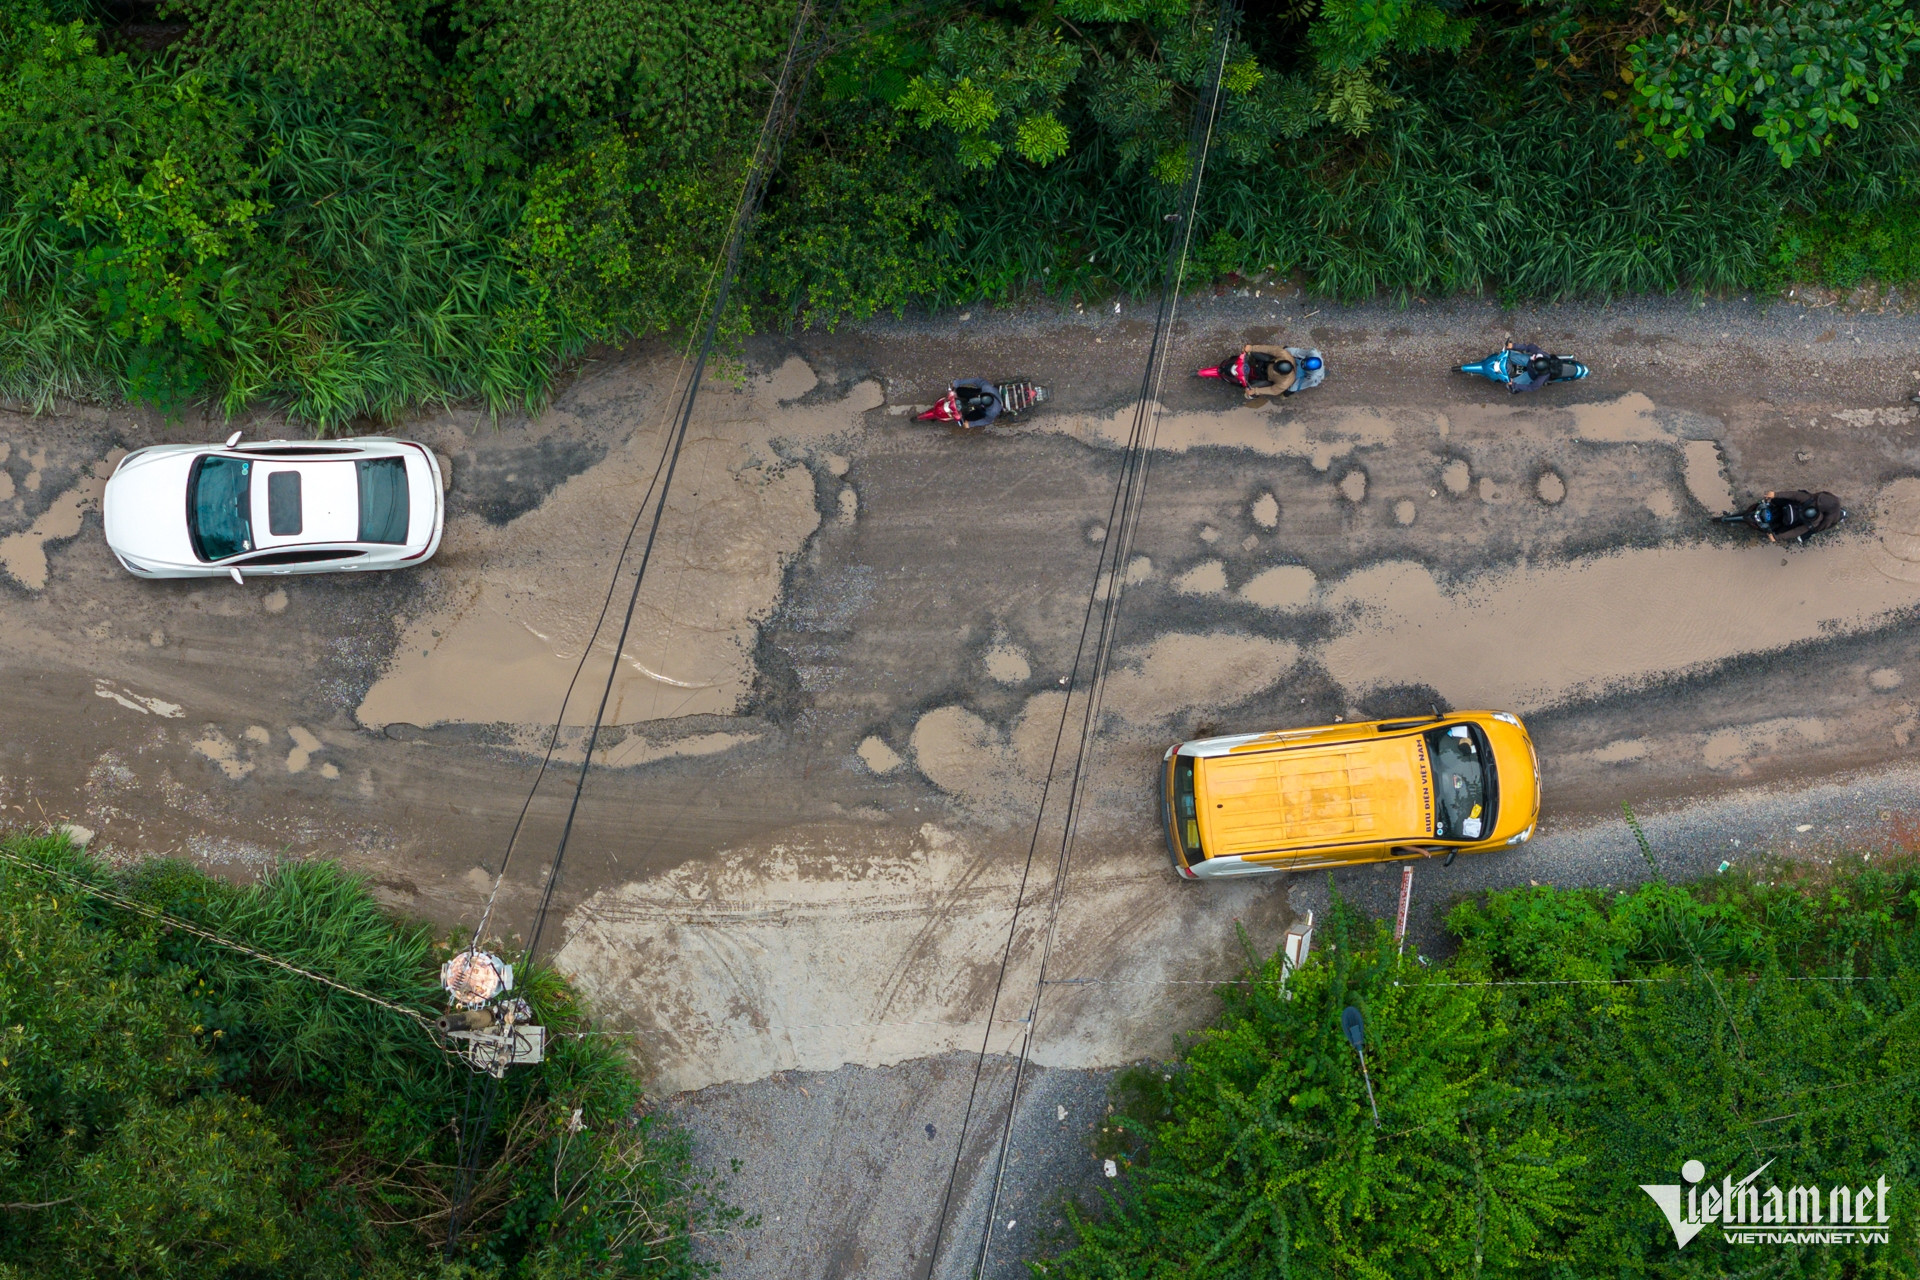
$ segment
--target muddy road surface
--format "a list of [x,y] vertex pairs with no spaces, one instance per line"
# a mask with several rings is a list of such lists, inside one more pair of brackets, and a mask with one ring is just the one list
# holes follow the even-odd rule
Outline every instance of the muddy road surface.
[[[593,362],[533,421],[447,410],[401,427],[452,462],[446,543],[430,566],[396,575],[147,583],[120,572],[102,543],[96,501],[119,450],[221,435],[224,426],[85,406],[0,417],[0,793],[12,821],[72,823],[113,859],[174,852],[242,877],[283,857],[337,856],[365,872],[388,903],[455,928],[477,921],[549,742],[554,755],[502,880],[495,920],[509,941],[530,931],[601,690],[610,707],[540,945],[587,989],[720,1159],[756,1154],[742,1187],[815,1207],[720,1246],[733,1276],[894,1275],[924,1259],[976,1051],[1017,1049],[1048,937],[1053,958],[1031,1054],[1077,1110],[1094,1105],[1070,1075],[1161,1054],[1213,1010],[1207,984],[1237,971],[1240,929],[1266,948],[1301,910],[1325,908],[1327,876],[1188,885],[1171,874],[1152,809],[1157,759],[1179,737],[1453,707],[1511,708],[1528,718],[1545,772],[1542,830],[1526,848],[1418,870],[1413,931],[1432,950],[1449,900],[1494,884],[1629,882],[1647,869],[1619,814],[1630,801],[1677,874],[1773,851],[1823,857],[1891,823],[1910,805],[1920,685],[1920,325],[1899,316],[1657,303],[1505,313],[1477,304],[1333,310],[1295,299],[1221,297],[1188,309],[1158,416],[1145,509],[1118,583],[1096,579],[1150,324],[1146,315],[973,318],[755,341],[739,380],[702,395],[624,651],[598,622],[617,558],[659,463],[678,362],[656,350]],[[1059,821],[1072,736],[1035,832],[1056,734],[1081,708],[1066,686],[1091,592],[1125,597],[1078,837],[1061,882]],[[1253,340],[1324,348],[1326,385],[1269,406],[1182,374]],[[1836,490],[1853,518],[1806,547],[1780,548],[1707,523],[1710,513],[1775,487]],[[912,422],[952,375],[1031,376],[1056,392],[1038,412],[979,436]],[[1592,379],[1519,397],[1446,368],[1494,349],[1509,332],[1587,360]],[[1361,869],[1334,879],[1372,910],[1390,909],[1399,872]],[[804,1074],[831,1081],[832,1112],[784,1112]],[[819,1197],[854,1167],[876,1190]],[[1084,1157],[1085,1133],[1061,1119],[1060,1140]],[[783,1133],[828,1132],[786,1151]],[[973,1186],[955,1212],[985,1212]],[[291,433],[266,416],[249,433]]]

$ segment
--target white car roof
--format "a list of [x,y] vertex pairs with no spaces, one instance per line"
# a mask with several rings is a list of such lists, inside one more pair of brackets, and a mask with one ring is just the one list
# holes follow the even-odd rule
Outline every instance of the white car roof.
[[[359,485],[353,457],[316,460],[256,456],[250,487],[255,550],[326,543],[351,543],[358,539],[359,507]],[[291,508],[298,518],[286,534],[273,533],[274,507]],[[275,489],[280,486],[292,487],[294,498],[274,503]],[[291,475],[297,479],[291,484],[275,478]]]

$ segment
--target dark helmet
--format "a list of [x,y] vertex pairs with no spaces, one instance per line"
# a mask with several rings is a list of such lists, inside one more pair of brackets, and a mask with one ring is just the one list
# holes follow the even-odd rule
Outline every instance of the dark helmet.
[[1294,363],[1290,360],[1282,358],[1274,361],[1271,367],[1272,372],[1281,375],[1286,375],[1294,372]]
[[1554,362],[1548,355],[1538,354],[1530,357],[1527,364],[1528,371],[1537,376],[1546,375],[1552,370]]
[[1321,357],[1314,355],[1306,357],[1303,363],[1305,368],[1310,371],[1319,370],[1324,365]]

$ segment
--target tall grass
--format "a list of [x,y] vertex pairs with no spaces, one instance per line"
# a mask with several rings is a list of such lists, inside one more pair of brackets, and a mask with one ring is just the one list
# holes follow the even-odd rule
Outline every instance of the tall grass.
[[511,182],[473,183],[459,177],[451,154],[407,144],[386,124],[281,85],[263,95],[263,150],[272,212],[262,227],[284,272],[262,272],[231,322],[231,352],[221,401],[230,414],[255,398],[281,403],[296,417],[329,428],[359,416],[390,419],[419,404],[456,398],[476,398],[495,410],[539,405],[557,362],[579,348],[567,334],[529,343],[513,322],[529,301],[527,288],[502,250],[518,219],[518,196]]
[[[1364,140],[1318,136],[1277,146],[1278,162],[1249,167],[1215,156],[1198,214],[1199,273],[1297,273],[1314,294],[1337,298],[1492,290],[1513,297],[1744,287],[1761,276],[1784,197],[1778,166],[1753,148],[1708,149],[1680,164],[1641,152],[1617,113],[1593,111],[1553,96],[1531,104],[1502,101],[1474,76],[1456,71],[1425,81]],[[1005,166],[979,195],[963,204],[948,249],[962,270],[945,302],[1038,289],[1063,295],[1144,294],[1158,285],[1174,191],[1118,169],[1096,144],[1049,170]]]
[[[614,341],[684,323],[731,210],[737,137],[688,138],[680,151],[610,122],[534,135],[531,118],[492,121],[497,136],[468,137],[458,101],[436,116],[341,102],[237,67],[207,66],[248,131],[248,155],[265,180],[257,230],[210,293],[220,331],[182,384],[230,414],[264,401],[323,432],[459,398],[500,412],[543,404],[558,368],[592,341]],[[1912,246],[1920,202],[1920,92],[1898,89],[1826,152],[1784,171],[1755,140],[1728,132],[1676,162],[1646,150],[1622,113],[1584,84],[1570,100],[1554,80],[1513,80],[1506,55],[1410,64],[1387,73],[1403,102],[1362,139],[1325,131],[1275,145],[1257,165],[1213,155],[1197,215],[1189,282],[1277,271],[1332,299],[1494,292],[1504,299],[1771,287],[1802,272],[1839,284],[1920,276]],[[960,169],[936,137],[902,123],[885,104],[820,103],[793,145],[749,251],[743,288],[760,323],[832,323],[909,305],[954,306],[1039,293],[1059,297],[1146,296],[1159,287],[1177,192],[1120,159],[1120,144],[1089,118],[1073,118],[1075,149],[1045,169],[1008,157],[986,174]],[[63,223],[9,208],[0,189],[0,395],[44,406],[56,397],[138,394],[152,382],[150,353],[108,323]],[[161,94],[168,76],[153,70],[139,92]]]
[[[1678,162],[1648,150],[1618,109],[1544,88],[1505,89],[1480,70],[1450,66],[1423,69],[1398,87],[1406,102],[1361,140],[1323,134],[1276,144],[1274,162],[1251,166],[1213,156],[1198,215],[1190,279],[1269,270],[1298,277],[1312,294],[1340,299],[1491,291],[1506,299],[1762,287],[1781,274],[1771,266],[1786,228],[1826,216],[1851,219],[1861,250],[1801,255],[1812,272],[1908,271],[1901,209],[1920,203],[1920,94],[1897,94],[1824,155],[1785,172],[1763,148],[1731,133]],[[1116,163],[1097,138],[1051,168],[1005,163],[954,206],[958,215],[939,243],[955,269],[932,300],[951,305],[1036,291],[1060,296],[1145,295],[1158,288],[1177,191]],[[1819,244],[1845,238],[1830,229]]]

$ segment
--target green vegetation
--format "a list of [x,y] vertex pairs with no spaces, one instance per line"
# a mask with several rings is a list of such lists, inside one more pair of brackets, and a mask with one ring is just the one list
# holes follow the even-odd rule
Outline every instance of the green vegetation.
[[[1910,282],[1920,190],[1920,96],[1907,73],[1920,36],[1913,0],[1741,0],[1695,8],[1652,0],[1261,0],[1245,4],[1224,44],[1210,0],[848,0],[815,25],[802,113],[759,221],[725,327],[852,322],[915,305],[1146,292],[1158,286],[1169,214],[1191,169],[1190,124],[1221,85],[1197,233],[1199,277],[1297,275],[1312,292],[1341,297],[1491,289],[1507,299],[1637,290],[1774,288],[1783,280]],[[559,367],[592,344],[687,330],[702,312],[796,8],[790,0],[339,0],[0,0],[0,394],[42,403],[54,395],[127,396],[161,405],[276,403],[323,431],[457,396],[502,410],[541,403]]]
[[[1448,920],[1460,952],[1444,966],[1399,956],[1389,937],[1338,903],[1310,961],[1280,988],[1278,959],[1252,964],[1249,985],[1224,988],[1226,1011],[1165,1069],[1124,1074],[1115,1089],[1119,1115],[1105,1139],[1130,1165],[1127,1182],[1101,1213],[1072,1215],[1073,1237],[1059,1256],[1032,1263],[1035,1276],[1096,1278],[1281,1277],[1910,1276],[1920,1272],[1914,1188],[1920,1169],[1920,868],[1862,865],[1838,876],[1644,887],[1630,894],[1544,888],[1504,890],[1458,907]],[[1682,1252],[1641,1183],[1675,1183],[1684,1160],[1701,1159],[1715,1184],[1773,1161],[1760,1185],[1862,1185],[1883,1176],[1902,1193],[1891,1198],[1890,1244],[1859,1249],[1788,1245],[1733,1257],[1713,1233]],[[1375,1128],[1355,1054],[1339,1030],[1345,1006],[1362,1008],[1380,1123]]]
[[[114,874],[53,836],[0,839],[0,851],[66,872],[66,878],[0,861],[0,1277],[314,1278],[481,1280],[696,1276],[691,1237],[732,1217],[692,1173],[687,1136],[643,1109],[638,1084],[607,1040],[589,1033],[552,1041],[546,1065],[511,1070],[499,1093],[499,1116],[474,1183],[471,1223],[457,1264],[442,1260],[455,1177],[457,1129],[478,1076],[439,1049],[419,1022],[162,925],[72,888],[73,876],[410,1008],[436,1013],[438,949],[428,930],[388,920],[359,884],[327,864],[296,864],[240,889],[173,862]],[[549,1030],[584,1031],[587,1019],[558,977],[540,971],[521,984]]]
[[1712,127],[1737,128],[1745,117],[1758,117],[1753,129],[1785,166],[1834,144],[1836,128],[1858,128],[1857,107],[1875,105],[1903,76],[1912,53],[1920,48],[1920,16],[1906,5],[1854,0],[1798,0],[1792,5],[1730,2],[1719,24],[1686,14],[1675,29],[1633,45],[1630,51],[1635,95],[1646,116],[1645,133],[1665,142],[1669,155],[1678,155],[1707,138]]

